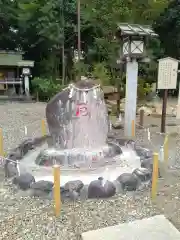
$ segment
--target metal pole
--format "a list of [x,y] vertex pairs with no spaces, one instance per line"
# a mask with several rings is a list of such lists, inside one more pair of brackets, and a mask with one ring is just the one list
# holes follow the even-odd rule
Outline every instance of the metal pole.
[[78,27],[77,25],[78,31],[78,61],[80,61],[81,57],[81,22],[80,11],[80,7],[81,3],[80,0],[77,0],[77,16],[78,20],[77,18],[77,23]]
[[168,93],[168,89],[166,89],[164,90],[163,101],[162,110],[161,125],[161,133],[165,133],[166,118],[166,113],[167,103]]
[[64,41],[63,39],[62,52],[62,85],[66,84],[65,83],[65,52],[64,54],[65,50],[64,45]]
[[65,54],[64,39],[64,0],[62,0],[62,11],[61,15],[62,19],[61,18],[62,22],[62,32],[63,30],[62,34],[63,36],[62,43],[62,85],[66,84],[65,83]]

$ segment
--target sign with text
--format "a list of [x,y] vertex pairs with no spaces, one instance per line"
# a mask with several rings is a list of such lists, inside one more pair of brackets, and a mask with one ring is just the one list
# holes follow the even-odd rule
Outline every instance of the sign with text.
[[177,85],[177,81],[178,65],[179,61],[175,59],[168,57],[159,60],[158,73],[158,89],[176,89]]

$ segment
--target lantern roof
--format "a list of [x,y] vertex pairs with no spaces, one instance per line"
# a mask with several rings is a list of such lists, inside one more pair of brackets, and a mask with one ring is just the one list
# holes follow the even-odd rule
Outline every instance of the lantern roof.
[[141,36],[143,37],[147,36],[156,37],[158,36],[149,25],[130,24],[128,23],[119,23],[118,26],[118,28],[120,31],[121,36]]

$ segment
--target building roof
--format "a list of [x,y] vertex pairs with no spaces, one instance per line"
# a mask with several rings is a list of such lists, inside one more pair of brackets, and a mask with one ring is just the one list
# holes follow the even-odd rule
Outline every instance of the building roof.
[[20,66],[18,67],[23,67],[27,66],[32,67],[34,66],[34,61],[31,61],[23,60],[22,56],[23,54],[23,52],[7,51],[0,50],[0,66],[5,66],[16,67]]
[[18,62],[21,61],[22,61],[22,53],[20,52],[4,51],[0,51],[0,66],[18,66]]
[[120,23],[118,24],[118,28],[121,32],[121,35],[124,36],[134,36],[132,35],[139,36],[151,36],[153,37],[158,36],[153,30],[151,27],[152,26],[144,25],[134,24],[124,23]]

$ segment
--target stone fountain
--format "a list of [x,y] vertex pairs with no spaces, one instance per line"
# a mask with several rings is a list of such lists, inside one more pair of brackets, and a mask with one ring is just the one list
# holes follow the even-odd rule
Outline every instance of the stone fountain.
[[[146,180],[152,174],[147,170],[138,170],[141,166],[140,158],[137,153],[133,148],[129,148],[126,144],[122,145],[114,139],[108,140],[108,134],[110,131],[110,123],[104,98],[103,92],[100,85],[96,84],[94,80],[87,79],[71,84],[60,92],[49,101],[46,108],[46,117],[50,136],[46,144],[39,144],[42,141],[36,140],[29,141],[30,147],[30,152],[22,157],[18,170],[21,174],[20,177],[27,180],[27,174],[31,173],[30,180],[37,182],[29,185],[35,189],[45,185],[52,186],[53,181],[52,166],[56,164],[60,165],[61,171],[61,177],[60,182],[63,189],[72,193],[79,197],[81,190],[87,189],[87,195],[89,198],[100,197],[109,197],[122,190],[136,190],[140,184],[142,179]],[[34,147],[36,142],[38,142],[39,147]],[[15,183],[20,182],[16,177]]]

